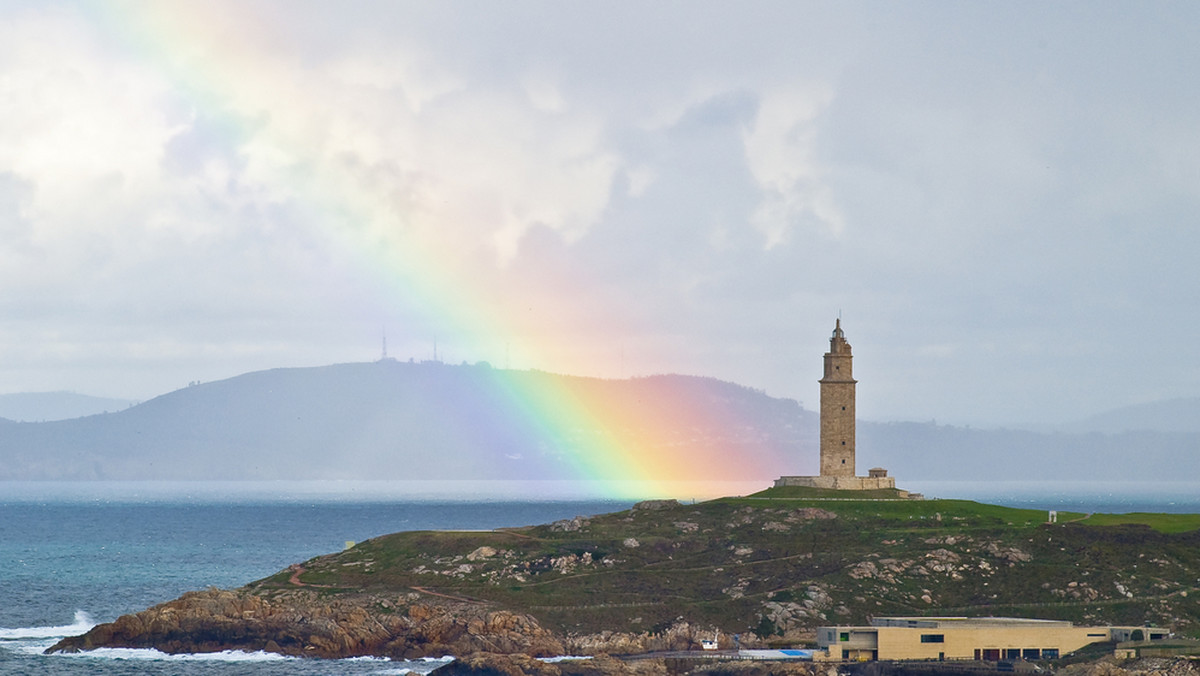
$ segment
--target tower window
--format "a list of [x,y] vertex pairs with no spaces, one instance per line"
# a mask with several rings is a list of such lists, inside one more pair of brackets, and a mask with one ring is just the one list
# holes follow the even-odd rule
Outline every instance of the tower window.
[[843,406],[842,405],[841,410],[846,410],[846,408],[847,407]]
[[843,441],[842,440],[841,445],[845,446],[847,442]]

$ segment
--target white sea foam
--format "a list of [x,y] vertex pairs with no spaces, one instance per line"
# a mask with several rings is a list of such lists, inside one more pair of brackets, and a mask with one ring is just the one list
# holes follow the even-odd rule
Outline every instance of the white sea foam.
[[77,653],[63,653],[63,657],[131,661],[209,662],[255,662],[297,660],[304,658],[291,657],[263,651],[249,652],[231,650],[208,653],[192,653],[170,654],[154,649],[110,648],[101,648],[90,651]]
[[17,641],[21,640],[61,638],[83,634],[97,625],[88,614],[81,610],[77,610],[74,617],[74,623],[69,625],[38,627],[14,628],[0,628],[0,640],[10,640]]
[[413,666],[400,666],[399,664],[393,668],[388,668],[373,672],[371,673],[388,676],[423,675],[428,674],[436,668],[452,661],[455,658],[449,657],[441,658],[421,658],[399,663]]

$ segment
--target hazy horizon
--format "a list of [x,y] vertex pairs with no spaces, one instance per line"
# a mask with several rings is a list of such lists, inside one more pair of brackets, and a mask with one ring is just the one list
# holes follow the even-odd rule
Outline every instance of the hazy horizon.
[[[184,386],[137,400],[99,397],[85,393],[66,391],[20,392],[0,393],[0,418],[20,422],[53,422],[102,413],[114,413],[204,382],[194,381]],[[1177,397],[1143,404],[1130,405],[1094,412],[1076,419],[1037,423],[1016,421],[977,425],[982,429],[1014,428],[1035,431],[1071,431],[1072,427],[1083,426],[1075,432],[1097,431],[1086,426],[1109,414],[1148,414],[1159,423],[1148,428],[1163,431],[1176,431],[1180,422],[1187,418],[1200,402],[1200,397]],[[926,423],[971,428],[972,423],[927,419],[871,419],[859,417],[862,422],[883,424],[903,422]],[[681,375],[707,377],[700,374],[652,374],[652,376],[632,376],[618,380],[667,375]],[[819,412],[817,401],[807,407],[803,402],[797,402],[805,411]],[[308,367],[275,367],[279,369],[333,367],[338,363]],[[344,363],[347,364],[368,364],[372,361]],[[479,365],[464,362],[464,366]],[[222,378],[212,383],[230,379]]]

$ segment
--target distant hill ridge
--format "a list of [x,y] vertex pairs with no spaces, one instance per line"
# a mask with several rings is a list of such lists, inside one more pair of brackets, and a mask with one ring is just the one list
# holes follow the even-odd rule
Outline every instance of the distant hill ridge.
[[35,393],[0,394],[0,420],[19,422],[37,422],[62,420],[122,410],[136,403],[129,400],[99,397],[71,392],[35,392]]
[[[584,441],[629,430],[546,426],[516,393],[538,388],[573,393],[597,409],[595,426],[611,419],[656,432],[652,442],[637,452],[668,458],[673,478],[770,480],[782,474],[816,473],[817,415],[794,402],[713,378],[673,375],[611,380],[467,365],[383,361],[318,367],[274,369],[184,388],[112,413],[44,423],[0,422],[0,480],[51,479],[581,479],[576,453]],[[925,423],[858,422],[858,470],[883,465],[903,484],[907,480],[1158,480],[1200,477],[1200,431],[1043,432],[963,428]],[[1177,416],[1185,414],[1192,400],[1180,400]],[[1123,416],[1110,414],[1115,425]]]
[[[514,412],[513,392],[552,386],[584,395],[608,410],[602,418],[620,418],[628,424],[666,429],[675,437],[655,439],[665,450],[727,448],[780,472],[789,458],[809,455],[804,445],[817,421],[796,403],[712,378],[669,375],[620,380],[573,377],[534,371],[508,371],[485,366],[385,361],[320,367],[273,369],[183,388],[117,413],[48,423],[7,425],[0,434],[0,479],[347,479],[380,478],[574,479],[579,477],[570,454],[574,436],[604,434],[604,429],[539,429],[536,421]],[[742,463],[732,456],[723,478],[750,478],[736,475]],[[749,429],[730,429],[724,423],[731,413]],[[676,425],[660,419],[664,411],[687,417]],[[680,466],[681,475],[707,470]]]
[[1182,433],[1200,433],[1200,397],[1171,399],[1116,408],[1063,427],[1064,431],[1114,433],[1140,431],[1148,431]]

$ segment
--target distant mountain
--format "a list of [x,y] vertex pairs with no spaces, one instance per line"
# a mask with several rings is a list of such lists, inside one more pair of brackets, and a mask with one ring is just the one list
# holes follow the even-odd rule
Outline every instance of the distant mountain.
[[860,421],[858,428],[858,451],[860,469],[864,467],[862,458],[866,457],[893,470],[901,485],[904,479],[997,481],[1002,480],[1044,481],[1125,481],[1195,480],[1200,474],[1200,434],[1177,432],[1074,433],[979,429],[936,425],[932,423],[865,423]]
[[63,420],[122,410],[136,403],[129,400],[97,397],[69,392],[43,392],[39,393],[20,393],[0,395],[0,418],[21,422],[37,422]]
[[1200,396],[1191,398],[1179,398],[1117,408],[1062,427],[1063,431],[1115,433],[1143,431],[1150,431],[1176,433],[1200,433]]
[[740,479],[778,473],[816,455],[809,440],[815,438],[816,417],[791,400],[777,399],[738,385],[707,378],[672,375],[618,381],[473,366],[383,361],[368,363],[263,371],[181,389],[116,413],[64,421],[0,426],[0,479],[357,479],[472,478],[571,479],[603,476],[614,467],[636,467],[640,475],[667,473],[679,479],[710,477]]
[[[795,402],[711,378],[675,375],[613,380],[495,369],[487,365],[381,362],[263,371],[185,388],[116,412],[53,422],[0,424],[0,480],[43,479],[574,479],[619,475],[626,478],[764,480],[785,474],[815,474],[818,462],[818,418]],[[1176,431],[1050,432],[975,429],[923,423],[858,422],[858,472],[885,466],[903,487],[905,480],[1140,480],[1179,479],[1200,476],[1200,433],[1182,425]]]

